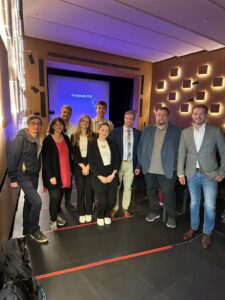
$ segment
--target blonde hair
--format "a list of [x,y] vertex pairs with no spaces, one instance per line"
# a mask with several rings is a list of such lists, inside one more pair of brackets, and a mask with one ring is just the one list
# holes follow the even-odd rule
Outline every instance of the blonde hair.
[[87,118],[89,122],[89,125],[87,129],[86,135],[88,139],[92,136],[93,132],[92,134],[92,125],[90,116],[86,115],[83,115],[79,120],[76,132],[72,134],[71,138],[72,144],[73,146],[78,145],[79,145],[79,143],[81,132],[81,125],[80,127],[82,120],[83,122],[83,119]]

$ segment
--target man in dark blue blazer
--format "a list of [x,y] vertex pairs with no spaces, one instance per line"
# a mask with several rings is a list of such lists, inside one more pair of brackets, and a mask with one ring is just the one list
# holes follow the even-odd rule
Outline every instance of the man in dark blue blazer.
[[131,188],[133,181],[135,175],[139,175],[140,171],[140,165],[138,161],[137,154],[137,147],[141,136],[141,132],[133,127],[134,122],[135,118],[135,113],[132,111],[127,111],[124,116],[124,126],[113,129],[110,135],[110,139],[111,139],[116,143],[120,157],[121,164],[120,169],[118,173],[120,184],[117,193],[117,199],[116,204],[112,212],[112,217],[115,217],[116,213],[119,208],[119,192],[121,183],[123,180],[124,191],[123,189],[122,205],[123,210],[125,218],[131,214],[128,211],[130,203],[131,197]]

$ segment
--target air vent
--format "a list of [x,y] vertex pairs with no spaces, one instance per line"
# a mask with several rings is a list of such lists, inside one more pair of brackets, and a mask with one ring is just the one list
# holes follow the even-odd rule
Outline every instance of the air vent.
[[52,52],[48,52],[48,56],[54,57],[61,58],[74,61],[78,61],[92,64],[105,66],[113,68],[117,68],[134,71],[140,71],[140,68],[136,67],[127,66],[118,64],[110,63],[102,61],[100,61],[92,59],[81,57],[79,57],[68,55],[63,54],[59,53]]

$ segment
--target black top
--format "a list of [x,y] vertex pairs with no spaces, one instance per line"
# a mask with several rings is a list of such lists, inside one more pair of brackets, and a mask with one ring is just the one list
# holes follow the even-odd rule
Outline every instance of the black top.
[[116,145],[113,141],[109,140],[107,140],[111,153],[111,163],[107,168],[104,166],[102,158],[98,147],[97,140],[94,140],[89,143],[88,147],[88,151],[89,163],[91,171],[94,176],[100,176],[98,175],[106,176],[110,175],[113,171],[114,170],[119,170],[120,162],[118,152]]
[[[87,157],[85,157],[85,158],[81,156],[81,152],[80,149],[79,144],[75,144],[77,145],[72,145],[72,153],[74,165],[74,167],[77,167],[80,163],[84,163],[82,164],[87,165],[88,163],[88,148],[87,151]],[[88,141],[87,148],[89,144],[94,139],[94,135],[92,135],[92,136],[88,138]]]
[[[43,142],[42,153],[42,162],[43,160],[42,173],[43,183],[46,188],[54,190],[55,189],[60,189],[62,185],[61,177],[60,172],[60,165],[58,149],[56,144],[52,136],[48,135],[44,140]],[[68,147],[69,151],[70,167],[72,172],[73,166],[73,164],[71,154],[71,143],[67,135],[63,134],[64,139]],[[51,177],[55,177],[57,181],[57,185],[52,185],[50,182],[50,178],[53,178]]]

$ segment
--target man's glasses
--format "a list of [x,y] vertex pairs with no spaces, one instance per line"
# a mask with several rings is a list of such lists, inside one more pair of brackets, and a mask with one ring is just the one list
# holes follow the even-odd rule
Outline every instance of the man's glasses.
[[37,126],[41,127],[41,123],[39,122],[29,122],[29,124],[31,124],[33,126]]

